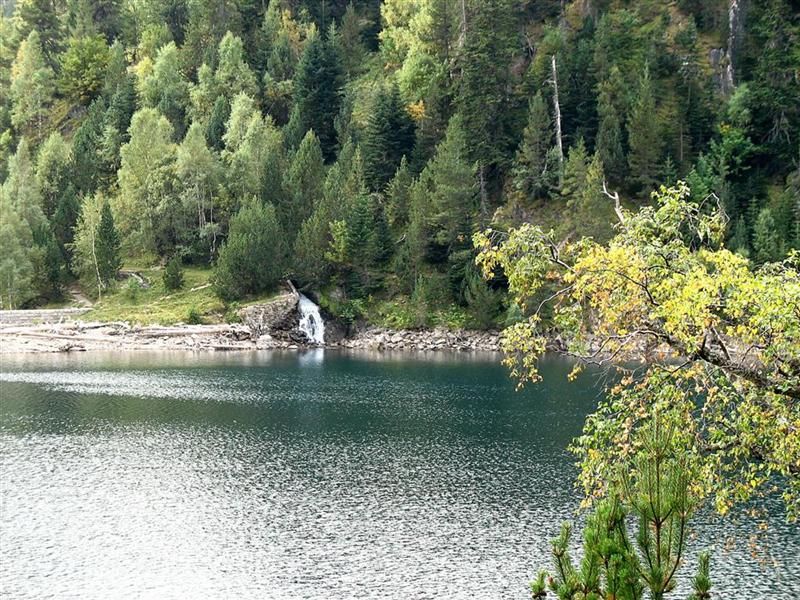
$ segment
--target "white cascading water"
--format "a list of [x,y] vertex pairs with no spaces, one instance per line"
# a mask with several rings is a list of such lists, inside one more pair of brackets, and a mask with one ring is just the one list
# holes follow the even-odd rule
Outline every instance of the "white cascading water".
[[302,294],[299,294],[299,301],[298,306],[300,314],[300,318],[298,326],[299,330],[304,333],[309,340],[314,343],[320,345],[324,344],[325,325],[320,313],[319,308],[315,303]]

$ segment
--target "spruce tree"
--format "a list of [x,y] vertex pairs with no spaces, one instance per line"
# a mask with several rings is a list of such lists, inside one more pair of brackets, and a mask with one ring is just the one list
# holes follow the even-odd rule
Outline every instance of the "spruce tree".
[[81,194],[90,195],[96,190],[100,179],[100,172],[98,159],[105,120],[105,106],[102,98],[97,98],[89,108],[87,115],[75,134],[72,141],[72,154],[74,163],[73,174],[73,181],[76,191]]
[[541,93],[537,93],[529,103],[528,114],[528,122],[523,132],[523,136],[513,164],[511,181],[513,198],[527,202],[531,202],[544,197],[555,184],[558,175],[557,171],[558,167],[552,160],[551,150],[553,146],[553,136],[552,121],[548,112],[546,103]]
[[205,134],[209,144],[214,150],[219,151],[224,147],[224,136],[226,124],[230,117],[230,104],[225,96],[221,95],[215,101],[206,129]]
[[116,277],[122,263],[121,258],[121,245],[119,236],[115,227],[114,220],[109,202],[105,202],[102,207],[100,215],[100,220],[97,228],[95,248],[98,275],[102,286],[106,289]]
[[410,217],[408,240],[410,259],[418,272],[425,262],[436,267],[439,272],[447,275],[452,287],[453,297],[460,292],[467,264],[471,261],[471,239],[473,219],[478,203],[478,189],[474,175],[474,166],[467,156],[467,135],[461,119],[457,116],[451,119],[445,138],[411,190]]
[[306,134],[297,151],[285,176],[284,185],[287,193],[285,205],[278,207],[278,215],[282,228],[287,234],[287,241],[291,246],[304,221],[310,217],[323,194],[325,170],[321,145],[312,129]]
[[773,214],[771,208],[764,208],[759,212],[753,228],[753,258],[756,264],[762,264],[779,260],[782,254],[781,243],[777,230]]
[[461,80],[459,86],[457,103],[464,122],[464,129],[470,133],[467,140],[470,158],[478,164],[481,187],[484,196],[490,169],[504,162],[508,155],[510,136],[508,117],[508,92],[511,58],[516,45],[516,32],[514,28],[515,6],[510,0],[472,0],[466,3],[467,13],[466,31],[461,56]]
[[413,176],[409,168],[407,159],[404,156],[393,178],[389,183],[386,189],[385,196],[387,200],[386,211],[387,220],[391,230],[397,234],[404,230],[408,222],[409,205],[410,197],[410,190],[413,183]]
[[58,65],[58,55],[63,49],[64,28],[62,24],[59,12],[59,6],[51,0],[23,0],[16,3],[16,26],[20,36],[27,37],[32,30],[36,30],[42,43],[42,49],[46,60],[51,69],[56,69]]
[[589,160],[584,142],[581,138],[578,143],[569,149],[568,156],[564,169],[563,182],[561,189],[561,195],[566,199],[568,203],[577,201],[578,196],[583,190],[585,186],[587,176]]
[[394,175],[403,157],[410,156],[413,149],[415,135],[413,121],[403,105],[396,82],[387,90],[382,88],[378,92],[369,117],[361,146],[365,165],[365,175],[368,186],[374,191],[381,191]]
[[598,103],[597,110],[599,121],[595,147],[605,168],[606,172],[614,182],[622,182],[626,167],[624,148],[624,139],[621,116],[624,103],[623,90],[624,83],[617,68],[613,66],[609,79],[599,84]]
[[638,92],[632,107],[627,124],[629,149],[628,158],[631,179],[636,185],[638,190],[647,194],[658,184],[660,172],[662,139],[659,130],[653,86],[648,67],[646,67],[640,81]]
[[334,122],[339,113],[343,75],[335,40],[331,39],[335,30],[328,33],[327,39],[323,39],[322,35],[313,33],[306,42],[294,80],[295,101],[300,121],[301,135],[312,129],[318,139],[325,161],[333,160],[337,145],[337,138]]

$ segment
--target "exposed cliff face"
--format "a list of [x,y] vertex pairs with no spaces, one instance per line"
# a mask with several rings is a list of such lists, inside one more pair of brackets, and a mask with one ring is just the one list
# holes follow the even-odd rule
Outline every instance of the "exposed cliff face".
[[746,0],[729,0],[728,15],[728,27],[727,48],[723,49],[719,48],[710,50],[709,59],[713,74],[715,86],[718,92],[726,98],[731,95],[735,86],[735,69],[737,57],[745,24]]

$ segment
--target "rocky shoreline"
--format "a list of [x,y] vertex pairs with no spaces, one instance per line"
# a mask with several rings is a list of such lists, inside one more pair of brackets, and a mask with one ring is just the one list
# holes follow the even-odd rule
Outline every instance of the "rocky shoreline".
[[[135,326],[124,323],[108,323],[71,321],[67,322],[7,327],[0,328],[0,354],[132,350],[242,351],[263,350],[296,350],[320,347],[297,340],[274,336],[268,333],[255,336],[248,327],[239,324],[217,325]],[[335,348],[373,350],[452,351],[467,352],[472,351],[499,352],[499,332],[431,330],[402,331],[371,327],[340,340],[325,344],[324,348]]]

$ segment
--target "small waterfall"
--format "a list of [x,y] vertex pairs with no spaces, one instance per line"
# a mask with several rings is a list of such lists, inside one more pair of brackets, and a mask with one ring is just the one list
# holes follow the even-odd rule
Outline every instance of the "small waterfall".
[[309,341],[315,344],[324,345],[325,325],[320,313],[319,308],[315,303],[302,294],[299,294],[298,308],[300,313],[300,318],[298,326],[299,330],[305,334]]

